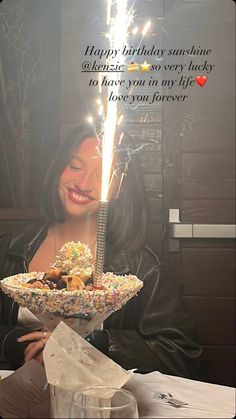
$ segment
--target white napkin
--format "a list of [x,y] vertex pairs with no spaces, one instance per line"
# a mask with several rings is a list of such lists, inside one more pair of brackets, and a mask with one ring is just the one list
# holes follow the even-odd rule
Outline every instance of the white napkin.
[[100,385],[101,386],[120,388],[131,378],[134,372],[125,370],[94,347],[65,324],[61,321],[51,336],[43,352],[44,362],[48,383],[57,386],[73,390],[78,390],[82,388]]
[[108,387],[121,388],[133,375],[132,371],[126,371],[117,364],[94,347],[64,323],[61,321],[52,334],[45,347],[43,354],[47,380],[50,385],[51,407],[51,417],[60,418],[68,418],[74,392],[86,387],[103,386]]

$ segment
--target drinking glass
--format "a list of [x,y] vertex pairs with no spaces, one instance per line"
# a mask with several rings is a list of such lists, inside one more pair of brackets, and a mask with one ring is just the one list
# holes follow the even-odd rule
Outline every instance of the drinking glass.
[[72,401],[69,418],[139,418],[136,400],[132,393],[122,389],[110,388],[98,386],[96,387],[87,388],[75,393]]
[[69,414],[72,400],[75,392],[73,390],[67,389],[52,385],[49,385],[50,399],[50,418],[69,418]]

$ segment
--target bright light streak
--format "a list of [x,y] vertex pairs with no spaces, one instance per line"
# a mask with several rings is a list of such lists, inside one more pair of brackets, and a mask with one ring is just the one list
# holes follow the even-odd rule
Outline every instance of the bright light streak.
[[97,98],[96,102],[98,106],[99,104],[99,106],[102,105],[102,101],[101,98]]
[[147,21],[144,26],[142,30],[142,35],[145,36],[151,25],[151,21]]
[[111,10],[112,0],[107,0],[107,25],[110,25],[111,15]]
[[103,73],[99,72],[98,75],[98,86],[99,94],[101,94],[102,90],[102,81]]
[[[104,124],[104,131],[102,149],[102,158],[103,162],[102,167],[102,184],[101,201],[107,201],[111,172],[113,157],[113,149],[117,120],[117,101],[109,101],[108,99],[112,90],[114,95],[119,95],[119,85],[113,86],[107,86],[107,106]],[[111,4],[111,0],[107,0],[107,16],[110,16],[110,30],[109,34],[110,44],[109,48],[118,51],[115,61],[124,64],[126,58],[122,55],[122,51],[127,42],[128,35],[128,31],[132,18],[131,14],[127,9],[127,0],[117,0]],[[118,72],[116,73],[108,73],[108,80],[118,81],[122,74]],[[116,14],[114,17],[113,8],[116,8]],[[108,63],[112,62],[112,58],[108,58]]]
[[102,117],[103,113],[104,108],[102,104],[100,105],[99,106],[98,113],[100,117],[101,115]]
[[144,122],[145,124],[148,120],[148,114],[147,112],[144,118]]
[[121,114],[118,119],[117,124],[118,126],[122,123],[124,116],[125,115]]
[[132,33],[134,35],[136,35],[139,29],[137,25],[136,27],[133,28]]
[[87,120],[91,125],[93,122],[93,118],[90,114],[87,118]]
[[122,132],[119,139],[119,145],[121,145],[124,135],[124,132]]

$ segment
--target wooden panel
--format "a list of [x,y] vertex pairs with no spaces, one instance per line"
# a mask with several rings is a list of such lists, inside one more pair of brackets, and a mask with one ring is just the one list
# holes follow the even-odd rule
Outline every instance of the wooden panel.
[[183,199],[187,199],[191,198],[195,199],[200,198],[212,199],[217,198],[227,198],[231,199],[234,197],[235,189],[235,185],[234,180],[230,179],[215,179],[217,180],[209,179],[205,179],[201,180],[182,178],[182,191]]
[[202,120],[202,108],[194,109],[191,105],[191,112],[184,112],[184,129],[182,142],[183,146],[183,151],[200,151],[204,150],[206,152],[212,150],[215,152],[221,150],[234,150],[234,144],[231,139],[234,138],[234,131],[233,114],[224,114],[224,125],[219,117],[219,114],[222,110],[219,105],[215,112],[212,112],[212,107],[205,108],[206,112],[204,115],[204,120]]
[[206,367],[207,381],[213,383],[218,384],[235,387],[236,383],[235,375],[236,367],[235,357],[236,349],[235,347],[203,347]]
[[145,189],[147,192],[151,191],[161,191],[162,189],[162,174],[154,173],[145,173],[143,174]]
[[235,249],[235,240],[233,239],[207,239],[203,238],[205,239],[193,239],[195,240],[189,239],[185,239],[181,240],[182,248],[195,248],[197,253],[199,248],[213,248],[224,249],[231,248]]
[[[78,72],[67,71],[66,73],[65,70],[62,74],[63,81],[61,85],[62,86],[61,107],[61,120],[62,126],[64,123],[69,124],[67,123],[78,125],[83,122],[85,112],[84,107],[84,103],[82,99],[83,95],[83,89],[81,88],[81,83],[78,76],[79,76]],[[84,77],[84,83],[82,86],[87,86],[89,82],[89,78],[87,74],[83,73]],[[91,100],[91,90],[87,88],[86,93],[87,101]]]
[[199,335],[200,343],[202,345],[206,345],[210,346],[214,345],[219,346],[233,346],[235,343],[235,298],[193,297],[184,297],[185,300],[190,310],[194,317]]
[[10,232],[14,232],[20,229],[28,224],[29,220],[12,220],[8,221],[0,221],[0,234]]
[[183,290],[182,270],[182,261],[179,253],[178,252],[174,252],[169,254],[169,258],[168,263],[169,274],[170,274],[172,279],[180,285]]
[[183,178],[200,179],[204,180],[207,179],[234,179],[234,155],[231,153],[194,153],[183,153],[182,158],[182,170]]
[[235,249],[196,249],[183,249],[182,253],[183,267],[183,279],[184,287],[183,289],[184,295],[205,296],[230,296],[235,295]]
[[161,174],[162,166],[162,157],[159,151],[153,150],[149,151],[142,152],[139,156],[140,162],[143,169],[145,171],[160,172]]
[[35,208],[31,208],[13,209],[15,208],[5,209],[1,208],[0,211],[0,234],[5,232],[9,232],[17,230],[28,223],[29,221],[34,220],[39,220],[41,217],[40,212],[38,208],[34,207]]
[[161,197],[155,196],[148,197],[148,219],[149,223],[158,223],[162,222],[162,201]]
[[139,146],[142,146],[141,154],[145,153],[147,149],[148,150],[161,150],[162,144],[162,138],[161,125],[157,123],[156,118],[154,122],[150,123],[130,123],[130,120],[126,118],[124,122],[124,127],[126,132],[128,132],[130,136],[138,142]]
[[217,199],[211,200],[207,199],[201,200],[183,200],[181,212],[181,221],[188,222],[198,223],[221,224],[235,224],[235,201],[232,199]]
[[[233,180],[234,176],[234,92],[232,88],[232,80],[234,68],[233,55],[234,19],[232,14],[234,6],[233,2],[224,2],[228,5],[223,11],[219,1],[215,8],[207,7],[201,19],[210,23],[199,27],[201,11],[200,1],[186,1],[180,16],[173,16],[172,9],[183,5],[181,0],[173,0],[173,2],[165,2],[165,29],[168,33],[168,39],[164,39],[164,47],[168,48],[170,44],[176,46],[187,41],[191,43],[197,38],[200,46],[203,39],[208,40],[213,48],[212,57],[218,71],[212,73],[206,89],[194,89],[186,102],[181,104],[181,108],[177,105],[163,104],[164,111],[163,130],[163,211],[167,222],[169,208],[179,208],[181,212],[181,222],[234,224],[234,200],[235,192]],[[173,255],[168,250],[168,236],[165,241],[165,255],[173,277],[184,284],[185,299],[194,315],[202,344],[207,345],[206,354],[208,381],[232,386],[235,371],[234,340],[235,324],[233,292],[233,269],[230,265],[235,244],[233,240],[212,239],[180,240],[180,251]],[[220,82],[220,76],[224,71],[224,62],[228,63],[224,85]],[[223,38],[217,35],[219,31],[219,21],[223,22],[224,30]],[[215,297],[210,297],[214,293]]]
[[[217,115],[223,126],[225,126],[227,133],[227,127],[223,120],[223,116],[226,112],[225,109],[228,108],[228,113],[233,114],[234,106],[233,108],[234,94],[234,90],[232,85],[234,77],[234,67],[232,64],[235,56],[234,53],[217,53],[214,50],[214,57],[215,71],[212,72],[209,77],[210,83],[208,81],[207,90],[205,88],[205,96],[200,90],[196,88],[191,90],[191,96],[190,100],[186,100],[185,106],[188,107],[188,112],[193,108],[188,105],[191,100],[191,105],[194,103],[198,104],[199,108],[200,108],[204,105],[213,112],[215,102],[221,106],[221,115],[220,113]],[[189,63],[188,57],[184,57],[184,62]],[[203,117],[202,120],[198,121],[199,125],[205,118],[203,112],[202,113]],[[222,83],[222,74],[224,74],[224,83]],[[197,57],[192,61],[197,62]],[[214,124],[214,116],[211,123]],[[185,34],[186,38],[189,35]],[[190,92],[186,89],[187,90],[187,94]],[[211,58],[213,59],[213,55]]]
[[40,212],[39,208],[33,207],[32,208],[28,207],[28,208],[19,209],[9,208],[0,208],[0,220],[10,220],[10,219],[14,220],[18,219],[19,220],[33,218],[39,218],[40,216]]

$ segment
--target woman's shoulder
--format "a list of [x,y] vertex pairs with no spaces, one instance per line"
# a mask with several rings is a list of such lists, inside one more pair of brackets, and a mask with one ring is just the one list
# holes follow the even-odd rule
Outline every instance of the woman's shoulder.
[[2,230],[0,234],[0,247],[7,242],[10,248],[15,248],[20,245],[21,247],[26,243],[30,241],[42,231],[47,228],[47,226],[44,220],[31,220],[15,226],[14,228],[7,228]]
[[141,247],[135,252],[129,253],[128,251],[127,256],[128,258],[135,263],[140,264],[144,262],[150,266],[157,267],[159,267],[161,264],[160,260],[157,254],[152,248],[147,245],[145,245]]
[[147,245],[144,245],[142,249],[141,250],[142,256],[145,258],[147,258],[151,261],[149,262],[153,262],[153,264],[160,266],[161,264],[160,258],[159,257],[157,253]]
[[106,270],[111,270],[116,273],[124,274],[129,273],[134,273],[140,271],[147,271],[159,270],[161,264],[160,260],[157,255],[149,246],[145,245],[134,252],[130,252],[129,249],[117,251],[117,250],[111,248],[108,255],[106,263]]

